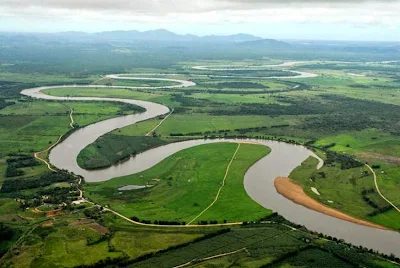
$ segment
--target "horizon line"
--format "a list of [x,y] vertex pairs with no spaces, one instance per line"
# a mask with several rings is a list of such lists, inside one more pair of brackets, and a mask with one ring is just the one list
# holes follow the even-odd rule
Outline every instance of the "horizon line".
[[57,34],[74,33],[93,34],[97,34],[115,32],[137,32],[142,33],[158,31],[164,31],[180,36],[193,36],[201,38],[206,37],[217,36],[222,37],[226,37],[238,35],[247,35],[262,39],[262,40],[269,39],[281,41],[324,41],[347,42],[357,42],[380,43],[396,43],[400,44],[400,41],[394,40],[364,40],[342,39],[323,39],[307,38],[303,39],[283,37],[284,38],[265,37],[261,37],[257,35],[243,32],[234,33],[230,34],[221,34],[211,33],[213,34],[200,35],[189,33],[185,33],[181,34],[164,28],[153,28],[155,29],[143,30],[138,30],[134,29],[126,30],[118,30],[96,31],[91,32],[89,31],[78,31],[74,30],[56,31],[42,32],[44,31],[16,31],[10,30],[4,31],[0,31],[0,35],[5,33],[10,34]]

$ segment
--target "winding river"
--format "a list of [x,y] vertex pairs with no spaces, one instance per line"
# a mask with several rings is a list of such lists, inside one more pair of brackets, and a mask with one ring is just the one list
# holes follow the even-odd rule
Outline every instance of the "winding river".
[[[263,206],[278,212],[290,221],[304,225],[309,229],[339,238],[356,245],[361,245],[388,254],[392,253],[400,257],[400,233],[388,230],[377,229],[337,219],[296,204],[277,193],[274,186],[274,181],[276,177],[289,175],[292,170],[310,156],[318,157],[316,155],[304,147],[275,141],[253,140],[222,140],[226,142],[248,141],[260,143],[271,148],[271,153],[254,164],[245,174],[244,185],[247,192],[252,199]],[[57,97],[44,94],[41,90],[52,88],[63,88],[63,86],[54,86],[34,88],[23,90],[21,94],[35,98],[51,100],[100,101],[108,101],[121,102],[138,105],[146,109],[144,113],[123,116],[99,122],[75,131],[61,143],[54,147],[49,156],[51,163],[59,169],[65,169],[83,176],[87,182],[96,182],[108,180],[112,178],[136,173],[147,169],[155,165],[167,157],[181,150],[203,144],[221,142],[221,140],[193,140],[170,144],[146,151],[120,164],[101,170],[89,171],[79,168],[76,159],[80,151],[93,142],[99,137],[113,130],[168,113],[169,109],[162,105],[146,101],[116,98],[84,97]],[[163,87],[165,88],[191,86],[195,83],[174,79],[179,84]],[[136,89],[145,87],[120,87],[114,86],[114,88],[127,88]],[[78,86],[82,87],[103,87],[101,86]],[[118,79],[119,75],[114,75],[114,79]],[[320,159],[319,167],[323,164]],[[155,78],[145,78],[150,80]]]

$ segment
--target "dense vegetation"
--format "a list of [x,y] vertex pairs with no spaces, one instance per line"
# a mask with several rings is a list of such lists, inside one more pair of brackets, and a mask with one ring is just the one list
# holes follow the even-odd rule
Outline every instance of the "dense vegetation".
[[167,144],[167,142],[157,137],[149,136],[132,136],[116,135],[111,133],[103,136],[98,139],[79,153],[78,158],[78,163],[82,168],[89,169],[95,169],[107,167],[120,161],[126,160],[128,158],[145,151],[162,145]]
[[352,157],[347,155],[341,154],[334,152],[330,151],[326,151],[326,159],[324,162],[325,165],[334,165],[335,163],[340,164],[340,167],[342,170],[354,168],[363,166],[363,163],[360,162],[356,160]]
[[9,240],[13,237],[14,233],[12,229],[2,223],[0,223],[0,234],[1,240]]
[[290,105],[268,104],[241,104],[239,107],[233,106],[211,111],[210,114],[215,115],[267,115],[271,116],[286,115],[298,116],[299,115],[318,115],[307,121],[302,128],[307,129],[313,129],[317,131],[332,132],[336,132],[350,130],[360,130],[368,128],[377,128],[394,133],[400,133],[400,129],[398,129],[396,113],[400,113],[400,107],[396,105],[385,104],[381,102],[361,100],[342,96],[321,94],[319,99],[308,100],[297,98],[280,97],[279,101]]
[[2,185],[1,192],[6,193],[11,193],[27,189],[37,188],[50,185],[54,183],[61,182],[72,182],[75,178],[71,174],[64,172],[46,172],[38,176],[29,177],[14,179],[6,179]]
[[270,88],[267,86],[259,83],[249,82],[219,82],[221,83],[212,84],[208,84],[209,87],[214,87],[220,89],[226,89],[235,88],[244,89],[242,88],[249,89],[265,89]]
[[18,168],[37,166],[40,164],[34,157],[30,156],[23,156],[23,155],[16,158],[8,158],[6,162],[7,162],[7,168],[5,173],[5,177],[15,177],[19,176],[24,175],[24,171]]

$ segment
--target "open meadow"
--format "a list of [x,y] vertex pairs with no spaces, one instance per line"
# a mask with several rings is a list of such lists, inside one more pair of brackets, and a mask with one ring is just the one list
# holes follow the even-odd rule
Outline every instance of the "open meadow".
[[[235,222],[241,222],[247,220],[256,220],[271,213],[264,209],[248,197],[243,187],[243,178],[246,171],[253,163],[268,153],[268,148],[258,145],[241,144],[236,156],[234,154],[238,146],[234,143],[216,143],[218,144],[203,145],[184,150],[166,159],[149,170],[130,176],[113,179],[103,183],[91,183],[84,187],[88,198],[97,203],[106,204],[113,209],[131,218],[135,217],[141,220],[181,222],[188,223],[208,207],[216,197],[219,189],[225,179],[225,182],[216,203],[203,214],[195,220],[195,224],[202,221]],[[130,185],[145,185],[147,188],[136,190],[120,190],[120,188]],[[228,164],[234,156],[232,164],[227,172]]]

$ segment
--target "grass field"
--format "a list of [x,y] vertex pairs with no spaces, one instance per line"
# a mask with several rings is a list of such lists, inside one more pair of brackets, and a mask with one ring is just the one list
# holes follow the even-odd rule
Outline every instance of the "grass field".
[[179,132],[183,133],[200,132],[223,130],[233,130],[241,128],[259,127],[286,124],[290,124],[299,120],[285,116],[274,117],[266,116],[211,116],[204,114],[194,114],[190,115],[172,114],[157,130],[158,134],[167,135]]
[[77,218],[69,214],[61,217],[49,226],[43,224],[37,225],[30,234],[25,237],[23,243],[11,253],[2,265],[11,265],[11,267],[73,267],[84,264],[89,265],[108,258],[112,259],[125,256],[131,258],[165,249],[171,246],[177,245],[188,242],[201,236],[201,234],[181,233],[166,233],[154,231],[150,232],[146,231],[117,231],[111,236],[104,236],[100,231],[98,223],[92,220],[87,219],[82,221],[77,220]]
[[191,77],[190,79],[195,82],[196,82],[197,86],[196,88],[212,89],[231,90],[233,89],[238,90],[246,91],[250,90],[252,91],[257,90],[261,91],[268,90],[287,90],[287,85],[280,80],[266,79],[262,80],[252,79],[232,79],[228,81],[222,78],[198,77]]
[[4,81],[11,81],[19,83],[33,83],[48,84],[53,85],[57,83],[61,83],[70,84],[76,82],[90,82],[98,79],[98,76],[94,75],[81,75],[78,77],[74,77],[69,75],[61,74],[48,74],[33,72],[34,73],[14,72],[8,72],[4,70],[0,70],[0,75]]
[[[139,122],[135,124],[119,129],[113,131],[112,134],[118,135],[131,136],[144,136],[152,130],[157,126],[158,126],[161,121],[162,120],[158,118],[154,118],[145,121]],[[158,128],[156,131],[158,135]]]
[[78,97],[90,97],[94,96],[99,97],[126,98],[144,100],[148,100],[159,96],[159,94],[148,93],[135,90],[120,88],[114,88],[110,90],[109,88],[94,88],[72,87],[66,87],[64,88],[48,89],[41,91],[49,95],[65,97],[68,96],[73,97],[71,96]]
[[[69,115],[71,109],[73,109],[75,115],[86,115],[90,114],[95,115],[100,115],[117,114],[123,112],[127,114],[129,113],[129,105],[119,104],[121,103],[99,102],[82,102],[60,101],[47,101],[35,100],[37,101],[25,102],[19,102],[15,105],[9,106],[1,110],[0,111],[0,115]],[[133,105],[131,112],[136,110]]]
[[[343,133],[338,135],[325,137],[319,140],[315,145],[322,146],[330,144],[336,144],[330,149],[340,152],[344,152],[356,155],[360,155],[362,153],[377,153],[396,157],[400,157],[400,138],[396,136],[374,129],[366,129],[366,130],[355,132]],[[390,150],[387,149],[390,147]]]
[[[256,127],[272,127],[276,125],[289,124],[295,124],[304,120],[306,118],[294,118],[287,116],[279,116],[275,117],[269,116],[212,116],[205,114],[178,114],[174,113],[165,120],[161,126],[157,128],[156,132],[163,137],[171,136],[170,134],[178,133],[187,134],[198,132],[209,134],[212,132],[217,133],[218,130],[230,130],[230,132],[237,133],[236,129],[242,129]],[[112,134],[132,136],[144,135],[156,126],[157,126],[160,121],[159,119],[152,119],[125,127],[114,131]]]
[[129,80],[115,79],[105,78],[103,79],[98,81],[94,84],[101,85],[124,86],[139,87],[159,87],[176,85],[180,84],[178,82],[168,81],[148,80]]
[[208,210],[197,219],[199,221],[210,221],[214,219],[219,219],[221,218],[229,222],[238,221],[245,221],[248,219],[254,219],[261,218],[271,212],[265,210],[263,207],[250,200],[244,188],[243,181],[245,174],[247,170],[246,167],[249,167],[249,161],[256,159],[261,156],[262,150],[258,146],[242,144],[230,168],[230,170],[226,180],[225,186],[223,187],[217,202]]
[[244,95],[236,94],[227,94],[207,93],[195,93],[191,95],[194,98],[209,100],[225,103],[260,103],[277,104],[281,104],[277,99],[273,97],[272,98],[270,94],[248,94]]
[[[85,186],[85,190],[89,198],[96,202],[107,204],[117,211],[129,217],[135,216],[147,220],[190,221],[210,204],[214,199],[220,186],[228,164],[236,149],[237,145],[233,143],[219,143],[217,144],[197,146],[177,153],[148,170],[132,176],[117,178],[101,183],[91,183]],[[240,148],[226,179],[226,185],[223,189],[220,198],[216,203],[201,219],[221,221],[225,220],[234,221],[241,221],[259,218],[271,212],[261,207],[249,198],[243,189],[243,177],[246,170],[256,161],[268,153],[268,149],[262,146],[242,144]],[[121,186],[130,185],[145,185],[148,184],[155,186],[140,190],[126,191],[117,191]],[[236,210],[230,209],[236,204]],[[234,199],[235,204],[231,204]]]
[[131,114],[137,110],[136,106],[125,105],[117,103],[95,102],[56,102],[34,101],[32,102],[19,102],[16,104],[0,110],[0,134],[1,140],[0,145],[0,149],[3,154],[10,152],[22,152],[31,153],[36,151],[40,151],[48,147],[48,144],[56,141],[59,137],[70,129],[70,110],[73,109],[73,117],[76,125],[83,126],[96,122],[124,114]]

